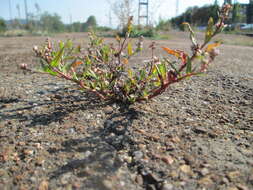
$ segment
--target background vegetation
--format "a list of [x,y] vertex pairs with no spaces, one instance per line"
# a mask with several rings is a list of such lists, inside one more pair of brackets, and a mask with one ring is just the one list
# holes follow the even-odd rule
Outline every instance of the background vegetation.
[[[42,13],[32,14],[28,14],[28,20],[16,19],[10,21],[6,21],[0,18],[0,35],[12,36],[13,35],[20,36],[28,34],[39,35],[63,32],[87,32],[91,28],[97,31],[108,31],[112,30],[111,28],[97,25],[96,17],[92,15],[82,22],[76,22],[69,24],[64,24],[59,15],[46,12]],[[184,22],[190,23],[195,29],[204,30],[209,17],[213,18],[216,23],[218,17],[217,13],[219,9],[218,1],[216,0],[214,4],[201,7],[196,6],[188,8],[185,12],[178,16],[171,19],[161,19],[155,24],[142,27],[137,25],[134,26],[130,37],[137,37],[141,36],[148,37],[158,37],[159,31],[165,32],[174,29],[184,30],[186,28],[181,24]],[[228,30],[233,31],[240,31],[241,26],[246,23],[253,23],[253,2],[247,5],[245,4],[235,3],[226,23],[229,25]],[[126,25],[127,18],[131,16],[133,12],[133,5],[132,0],[121,0],[111,5],[112,10],[119,22],[117,35],[124,36],[127,30]]]

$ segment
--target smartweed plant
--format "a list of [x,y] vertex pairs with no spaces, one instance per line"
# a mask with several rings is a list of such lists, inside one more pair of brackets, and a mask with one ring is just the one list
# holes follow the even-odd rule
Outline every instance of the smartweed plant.
[[[154,43],[150,45],[151,53],[150,60],[143,66],[138,69],[134,69],[128,66],[130,59],[143,50],[143,37],[140,37],[135,46],[131,43],[130,34],[132,30],[132,17],[128,20],[126,36],[123,39],[116,35],[116,45],[110,44],[106,44],[103,39],[99,37],[93,32],[89,32],[89,43],[86,51],[82,51],[81,46],[73,47],[73,43],[69,39],[66,43],[60,42],[55,48],[48,39],[45,45],[40,49],[35,46],[34,51],[36,55],[40,60],[43,72],[47,73],[51,75],[71,81],[79,86],[83,90],[93,93],[103,100],[119,100],[125,103],[131,103],[145,101],[153,98],[163,93],[171,84],[179,82],[190,77],[204,73],[218,54],[217,47],[221,44],[218,42],[214,43],[210,43],[212,38],[223,30],[225,26],[224,23],[229,13],[230,5],[224,5],[219,12],[219,18],[216,24],[211,17],[209,20],[205,35],[204,42],[201,44],[197,42],[194,31],[188,23],[183,23],[189,30],[192,44],[191,49],[192,51],[190,55],[183,51],[179,50],[174,50],[166,47],[162,47],[164,51],[171,55],[175,56],[177,61],[171,61],[166,57],[159,58],[154,55],[155,48]],[[26,70],[33,71],[24,64],[20,67]]]

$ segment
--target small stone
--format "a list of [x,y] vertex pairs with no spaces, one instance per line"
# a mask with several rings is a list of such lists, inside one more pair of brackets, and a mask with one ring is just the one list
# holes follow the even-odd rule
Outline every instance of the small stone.
[[209,174],[209,170],[207,168],[203,168],[203,170],[202,168],[200,172],[202,176],[204,176],[208,174]]
[[179,137],[177,136],[174,137],[170,140],[175,143],[179,143],[181,141]]
[[40,184],[38,190],[48,190],[48,182],[45,180],[43,180]]
[[0,179],[3,177],[7,177],[8,176],[8,172],[6,170],[2,169],[0,169]]
[[34,144],[37,149],[43,149],[43,148],[40,143],[36,143]]
[[148,190],[156,190],[156,188],[154,184],[148,184],[146,188]]
[[91,151],[87,150],[84,154],[84,158],[90,157],[89,156],[93,153]]
[[160,158],[162,159],[161,160],[167,164],[171,164],[170,165],[174,162],[174,159],[170,156],[164,156]]
[[137,175],[135,179],[135,182],[139,185],[143,185],[143,177],[141,175]]
[[70,128],[69,130],[68,128],[68,133],[72,134],[75,133],[75,129],[74,128]]
[[141,151],[137,151],[133,152],[133,155],[135,160],[139,160],[143,158],[143,152]]
[[27,145],[26,144],[26,143],[21,141],[21,142],[18,143],[18,145],[23,146]]
[[63,97],[61,95],[55,94],[54,97],[56,99],[61,100]]
[[238,190],[238,188],[236,187],[230,187],[226,190]]
[[225,177],[223,177],[222,180],[223,183],[227,185],[229,184],[229,180]]
[[186,164],[191,165],[193,164],[195,160],[193,156],[188,154],[186,154],[184,155],[184,159],[186,163]]
[[180,168],[180,170],[184,173],[191,175],[192,173],[191,167],[188,165],[181,165]]
[[36,163],[38,166],[42,166],[44,164],[45,160],[43,157],[39,157],[36,159]]
[[26,149],[23,151],[25,155],[30,155],[34,154],[34,150]]
[[204,134],[208,133],[207,129],[203,127],[196,127],[192,130],[196,133],[199,134]]
[[106,107],[104,110],[105,114],[109,114],[113,113],[113,108],[111,107]]
[[213,183],[212,178],[211,180],[210,176],[205,177],[201,178],[198,182],[200,185],[207,186],[214,184]]
[[112,181],[108,180],[104,180],[103,183],[103,184],[106,188],[107,189],[114,189],[113,186],[113,185]]
[[60,180],[63,185],[65,185],[69,183],[68,181],[71,176],[71,173],[69,172],[64,174],[63,175]]
[[173,188],[174,188],[172,184],[164,183],[161,190],[173,190]]
[[124,156],[123,159],[123,160],[129,164],[132,162],[132,157],[128,156]]
[[108,120],[106,121],[104,126],[106,127],[104,128],[109,128],[113,126],[114,124],[114,122],[110,120]]
[[229,172],[227,175],[227,176],[230,181],[234,181],[235,179],[239,178],[240,174],[241,175],[239,171],[232,171],[234,172]]
[[36,183],[37,182],[37,178],[34,176],[33,176],[30,178],[31,182]]
[[238,184],[236,185],[239,190],[248,190],[250,189],[246,186],[241,184]]

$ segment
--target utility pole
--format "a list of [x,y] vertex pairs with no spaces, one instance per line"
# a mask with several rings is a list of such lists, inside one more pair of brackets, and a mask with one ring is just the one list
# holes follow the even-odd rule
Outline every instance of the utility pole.
[[112,20],[111,9],[109,12],[109,27],[112,28]]
[[[141,25],[141,21],[142,19],[146,19],[146,26],[148,26],[149,22],[148,24],[149,18],[149,0],[139,0],[138,16],[138,25]],[[143,10],[144,8],[144,12]]]
[[176,16],[178,16],[179,12],[179,0],[176,0]]
[[75,32],[73,29],[72,15],[71,12],[69,16],[70,22],[70,32]]
[[18,13],[18,18],[20,21],[21,17],[20,7],[18,3],[16,6]]
[[10,21],[12,24],[12,11],[11,0],[9,0],[9,11]]
[[26,24],[28,24],[28,13],[27,2],[28,1],[24,0],[25,12],[26,20]]

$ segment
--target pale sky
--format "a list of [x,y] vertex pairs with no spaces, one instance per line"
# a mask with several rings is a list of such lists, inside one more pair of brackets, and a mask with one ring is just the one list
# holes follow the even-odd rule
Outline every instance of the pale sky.
[[[79,21],[84,22],[90,15],[94,15],[97,19],[98,25],[109,26],[109,17],[111,9],[107,0],[27,0],[28,8],[28,12],[36,14],[35,3],[38,4],[42,12],[47,11],[51,13],[56,13],[60,15],[64,23],[70,23],[72,17],[72,22]],[[150,0],[150,14],[154,21],[157,21],[159,17],[164,19],[168,19],[176,15],[176,0]],[[20,7],[20,12],[21,18],[25,18],[24,4],[24,0],[0,0],[0,17],[7,19],[14,18],[18,18],[18,12],[17,5],[21,6]],[[212,4],[215,0],[179,0],[179,13],[182,13],[187,7],[192,6],[202,6],[206,4]],[[112,22],[113,26],[117,26],[117,21],[111,10]],[[135,13],[137,13],[138,7],[138,0],[134,0],[135,8]],[[238,0],[238,2],[244,3],[248,3],[250,0]],[[11,4],[11,16],[10,14],[9,1]],[[222,4],[224,0],[219,0],[220,4]],[[113,2],[118,0],[108,0]]]

